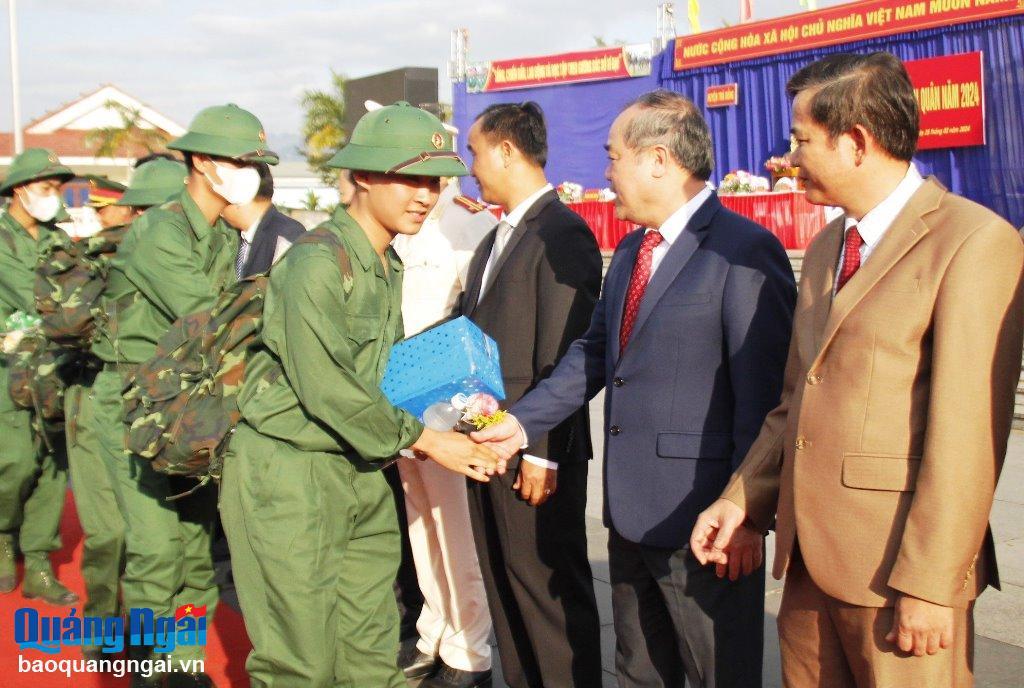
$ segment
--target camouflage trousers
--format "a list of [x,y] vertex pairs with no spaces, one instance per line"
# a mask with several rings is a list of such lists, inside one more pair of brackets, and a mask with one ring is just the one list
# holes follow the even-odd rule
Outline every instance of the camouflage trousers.
[[68,388],[65,397],[67,448],[70,477],[77,512],[84,536],[82,570],[86,591],[86,598],[83,614],[90,616],[114,616],[121,612],[119,596],[121,575],[124,571],[124,551],[125,523],[116,499],[110,476],[102,459],[98,435],[95,428],[92,388],[76,385]]
[[399,639],[398,613],[393,587],[400,560],[400,536],[393,494],[382,473],[335,454],[302,451],[262,435],[243,423],[234,434],[225,462],[221,490],[221,517],[230,548],[235,583],[253,648],[246,665],[253,688],[405,688],[406,681],[396,665]]
[[66,496],[67,472],[62,450],[59,457],[39,448],[39,443],[31,426],[31,415],[29,411],[11,410],[0,413],[0,533],[17,536],[20,548],[24,554],[26,568],[48,570],[50,566],[49,553],[60,549],[61,543],[59,528]]
[[[173,616],[176,609],[184,605],[207,606],[207,623],[210,628],[219,596],[210,549],[216,514],[216,491],[211,485],[182,500],[167,501],[167,497],[183,492],[195,485],[195,481],[176,480],[155,472],[147,460],[127,454],[125,450],[121,374],[105,370],[97,376],[93,389],[93,417],[103,461],[107,469],[117,503],[124,517],[126,560],[122,585],[123,603],[126,608],[150,608],[156,616]],[[179,646],[172,654],[176,660],[203,659],[205,652],[203,646]]]

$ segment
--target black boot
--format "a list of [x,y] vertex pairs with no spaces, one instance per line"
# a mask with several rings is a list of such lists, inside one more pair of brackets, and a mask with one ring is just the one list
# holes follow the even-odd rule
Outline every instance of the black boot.
[[40,598],[50,604],[60,606],[68,606],[73,605],[79,601],[78,595],[70,591],[57,579],[49,565],[30,568],[26,564],[26,571],[21,594],[27,599]]
[[127,657],[130,660],[144,661],[149,660],[153,663],[152,673],[147,677],[140,673],[133,673],[131,677],[130,688],[165,688],[167,673],[156,671],[156,663],[168,660],[169,655],[153,652],[152,648],[144,646],[128,646]]
[[168,675],[167,688],[215,688],[215,684],[210,676],[204,673],[173,672]]
[[407,679],[420,679],[428,677],[434,674],[440,666],[440,659],[436,656],[426,654],[419,651],[414,642],[401,647],[398,659],[398,665]]
[[492,688],[492,671],[488,670],[478,672],[459,670],[442,663],[439,671],[432,677],[421,683],[419,688]]

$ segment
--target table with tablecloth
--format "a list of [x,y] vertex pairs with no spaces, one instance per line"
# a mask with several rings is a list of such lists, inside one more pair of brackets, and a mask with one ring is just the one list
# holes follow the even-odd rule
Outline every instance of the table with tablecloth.
[[803,191],[720,195],[719,198],[724,206],[764,226],[779,238],[786,249],[805,249],[817,233],[827,225],[824,206],[809,204]]
[[[720,195],[719,199],[724,206],[764,226],[777,236],[787,249],[805,249],[812,239],[827,224],[823,207],[809,204],[803,191]],[[613,250],[625,235],[636,228],[636,224],[616,218],[614,203],[609,201],[585,201],[567,204],[584,219],[593,231],[602,250]]]

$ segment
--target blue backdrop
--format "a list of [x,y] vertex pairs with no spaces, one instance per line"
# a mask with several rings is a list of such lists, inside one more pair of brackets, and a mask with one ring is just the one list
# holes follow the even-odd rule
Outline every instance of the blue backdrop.
[[661,60],[661,86],[685,95],[703,107],[706,86],[738,82],[740,105],[733,107],[704,109],[713,135],[717,179],[730,170],[743,169],[764,175],[763,162],[771,155],[789,150],[790,103],[785,93],[785,83],[799,68],[822,56],[838,52],[888,51],[905,60],[909,60],[982,50],[986,116],[986,146],[920,151],[916,157],[921,172],[935,174],[950,190],[986,205],[1018,226],[1024,224],[1024,42],[1024,18],[1012,17],[899,35],[675,73],[670,59]]
[[[547,173],[551,182],[572,181],[587,187],[604,187],[605,157],[603,147],[610,124],[626,102],[645,91],[659,86],[684,94],[703,108],[711,129],[715,148],[716,180],[735,168],[764,174],[763,163],[769,156],[789,150],[790,103],[785,93],[785,83],[799,68],[819,57],[836,52],[889,51],[906,60],[983,50],[987,145],[983,146],[923,151],[916,156],[921,172],[934,174],[952,190],[991,208],[1017,226],[1024,225],[1024,18],[1019,16],[886,37],[674,73],[671,47],[652,61],[652,77],[468,95],[463,84],[455,84],[453,97],[456,126],[464,133],[460,136],[460,152],[466,157],[465,136],[474,118],[491,103],[534,100],[543,107],[548,119],[550,152]],[[726,108],[704,109],[706,86],[738,82],[740,105]],[[462,184],[469,196],[478,193],[470,178]]]
[[[625,105],[640,94],[658,87],[659,63],[654,60],[651,76],[556,86],[486,93],[466,94],[465,83],[453,84],[453,100],[454,124],[460,131],[458,138],[460,153],[468,164],[471,159],[465,147],[469,128],[477,116],[487,107],[496,103],[535,101],[543,108],[548,125],[549,153],[546,170],[549,180],[556,185],[564,181],[579,183],[586,188],[602,188],[608,185],[603,175],[606,164],[604,146],[610,125]],[[464,194],[474,197],[479,193],[472,177],[463,180],[461,186]]]

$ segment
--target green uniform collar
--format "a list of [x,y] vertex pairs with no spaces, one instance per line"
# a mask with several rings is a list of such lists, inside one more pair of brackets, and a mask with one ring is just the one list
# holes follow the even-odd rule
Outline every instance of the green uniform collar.
[[209,236],[213,230],[213,226],[209,224],[199,207],[189,194],[187,188],[180,193],[178,198],[184,213],[197,239],[201,240]]
[[[354,257],[364,270],[373,270],[382,271],[383,267],[375,250],[365,232],[344,207],[339,205],[333,213],[331,225],[339,229],[338,235],[346,239]],[[395,272],[400,272],[404,270],[403,264],[393,247],[389,247],[386,253],[391,269]]]
[[[33,239],[26,228],[8,212],[2,211],[0,214],[0,227],[5,223],[14,232],[19,232],[31,241]],[[39,237],[41,240],[45,232],[59,231],[63,231],[52,222],[37,222],[37,226],[40,230]]]

